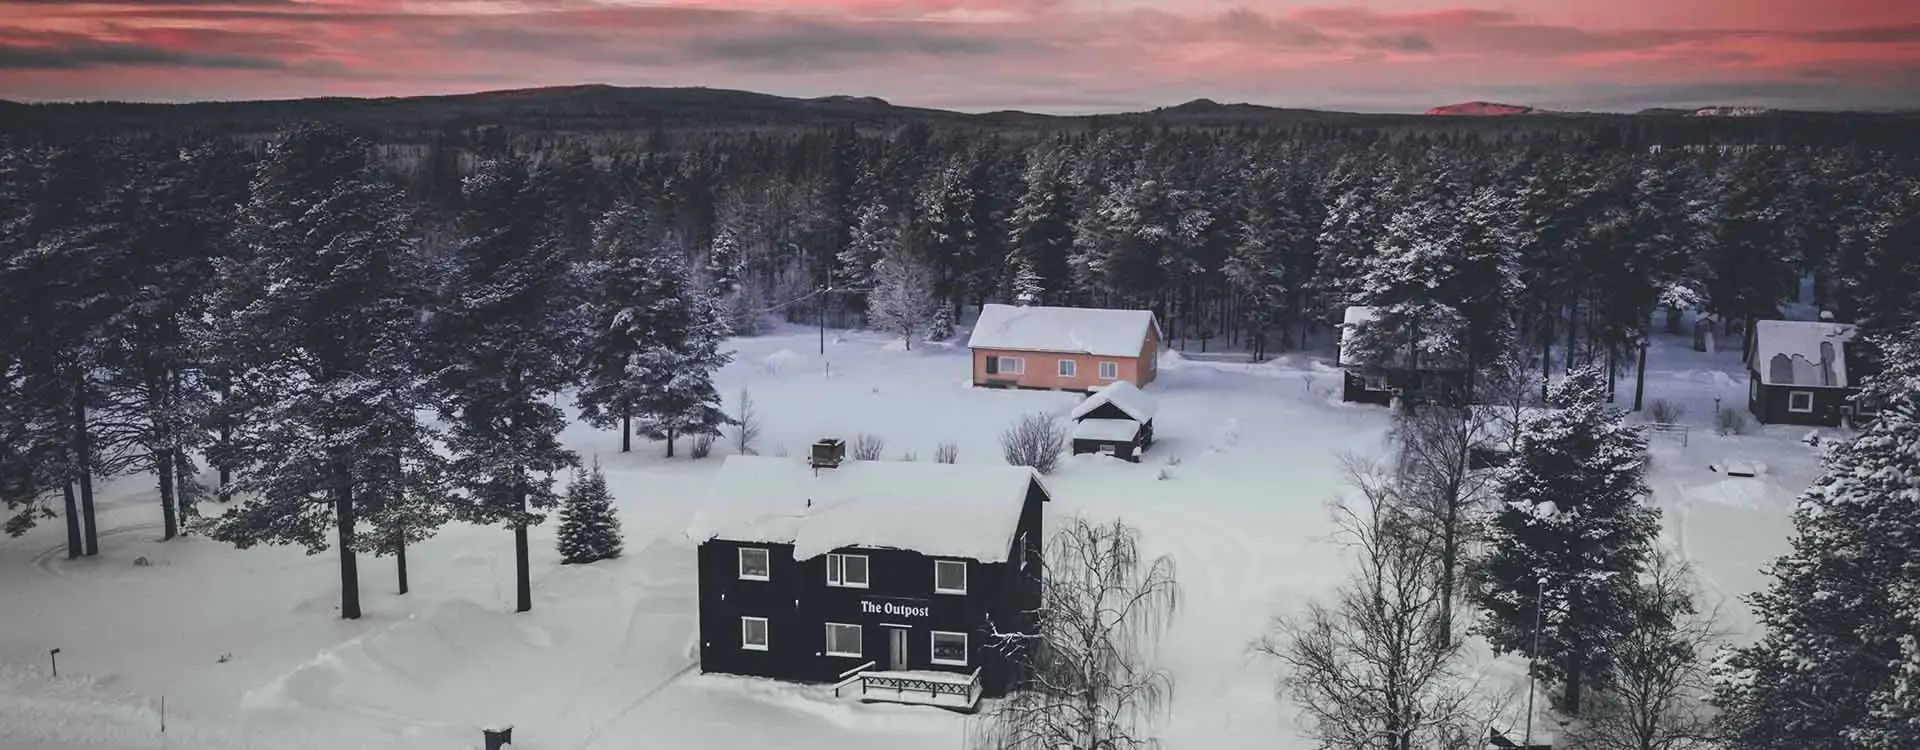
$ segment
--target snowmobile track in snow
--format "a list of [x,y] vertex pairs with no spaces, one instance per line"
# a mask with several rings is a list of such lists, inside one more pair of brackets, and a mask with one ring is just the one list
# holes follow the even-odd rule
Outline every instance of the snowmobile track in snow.
[[[54,577],[65,577],[71,575],[63,569],[72,562],[67,556],[67,544],[63,542],[34,556],[31,560],[33,566],[45,574]],[[159,522],[151,522],[117,527],[98,532],[97,539],[103,546],[106,540],[138,533],[153,531],[162,528]],[[82,557],[72,560],[87,560]]]

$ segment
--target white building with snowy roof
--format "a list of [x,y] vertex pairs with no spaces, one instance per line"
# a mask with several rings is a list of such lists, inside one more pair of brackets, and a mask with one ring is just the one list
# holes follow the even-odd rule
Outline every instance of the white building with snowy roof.
[[980,698],[1003,695],[1015,678],[1016,660],[986,641],[990,632],[1028,631],[1039,602],[1042,509],[1049,496],[1029,467],[845,460],[830,448],[809,459],[731,456],[722,465],[686,532],[698,548],[701,670],[810,682],[837,682],[852,697],[973,708]]
[[1074,390],[1089,391],[1105,384],[1123,380],[1144,386],[1157,378],[1157,361],[1162,332],[1152,311],[1137,310],[985,304],[967,343],[973,354],[973,383],[978,386]]

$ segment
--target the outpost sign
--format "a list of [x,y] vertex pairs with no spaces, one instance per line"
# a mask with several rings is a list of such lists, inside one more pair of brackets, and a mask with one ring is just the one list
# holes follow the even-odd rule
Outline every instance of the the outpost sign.
[[860,612],[865,615],[876,615],[925,618],[930,616],[931,612],[930,602],[918,599],[889,599],[870,598],[860,600]]

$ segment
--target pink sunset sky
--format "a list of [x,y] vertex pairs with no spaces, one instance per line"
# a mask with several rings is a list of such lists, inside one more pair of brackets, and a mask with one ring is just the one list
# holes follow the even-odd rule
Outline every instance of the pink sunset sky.
[[1673,105],[1744,104],[1815,108],[1920,108],[1920,0],[1515,0],[1394,0],[1387,2],[1244,0],[252,0],[0,0],[0,98],[27,100],[119,99],[153,101],[427,94],[579,83],[736,88],[797,96],[876,95],[897,103],[975,111],[1011,108],[1060,113],[1135,110],[1196,98],[1369,111],[1419,111],[1436,104],[1486,99],[1559,109],[1624,110]]

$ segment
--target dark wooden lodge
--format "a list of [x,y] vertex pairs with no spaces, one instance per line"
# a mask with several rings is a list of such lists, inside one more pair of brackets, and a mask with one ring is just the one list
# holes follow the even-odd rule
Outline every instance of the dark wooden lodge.
[[1824,426],[1864,423],[1875,415],[1871,406],[1856,401],[1866,364],[1852,346],[1856,327],[1833,322],[1758,320],[1749,344],[1749,409],[1761,423]]
[[[1373,307],[1352,306],[1345,309],[1340,334],[1338,362],[1344,373],[1342,397],[1345,402],[1391,405],[1396,397],[1418,403],[1431,402],[1461,404],[1466,402],[1468,373],[1464,363],[1441,358],[1416,359],[1404,354],[1391,357],[1384,361],[1364,360],[1349,343],[1358,327],[1375,325],[1378,317]],[[1388,332],[1388,336],[1399,336],[1399,332]]]
[[1097,388],[1070,412],[1070,418],[1075,424],[1072,436],[1072,452],[1076,454],[1101,453],[1134,462],[1140,461],[1140,454],[1152,446],[1154,438],[1154,417],[1156,410],[1154,400],[1128,381],[1120,380]]
[[732,455],[719,471],[709,498],[689,532],[698,544],[701,671],[835,684],[836,693],[859,699],[916,703],[971,711],[982,697],[1003,696],[1017,680],[1018,660],[989,640],[990,633],[1032,632],[1041,593],[1042,507],[1048,496],[1030,468],[844,460],[843,446],[824,444],[809,460]]

